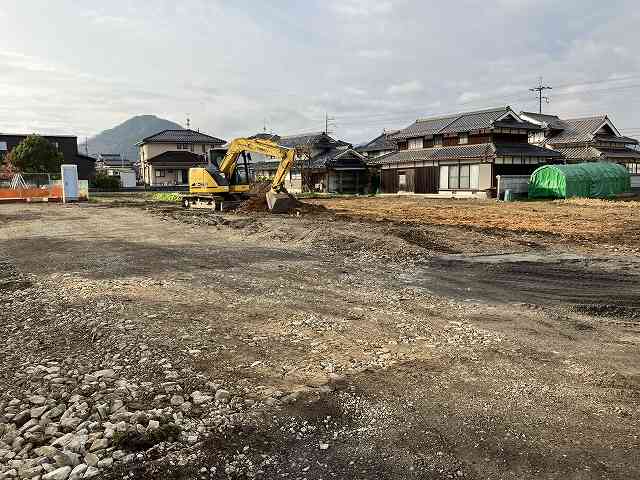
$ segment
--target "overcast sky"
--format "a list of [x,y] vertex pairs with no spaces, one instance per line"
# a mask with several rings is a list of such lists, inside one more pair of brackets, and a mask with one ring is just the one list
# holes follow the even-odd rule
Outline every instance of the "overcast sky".
[[537,110],[537,102],[529,90],[543,75],[545,83],[554,86],[544,111],[567,117],[607,112],[625,134],[640,137],[640,62],[638,56],[640,10],[636,0],[483,0],[433,1],[419,0],[309,0],[301,1],[129,0],[2,0],[0,10],[0,131],[93,135],[138,114],[154,114],[183,124],[190,113],[193,127],[225,139],[261,131],[266,118],[267,129],[282,134],[323,130],[325,111],[335,118],[335,136],[357,144],[384,130],[405,127],[417,117],[510,104],[515,110]]

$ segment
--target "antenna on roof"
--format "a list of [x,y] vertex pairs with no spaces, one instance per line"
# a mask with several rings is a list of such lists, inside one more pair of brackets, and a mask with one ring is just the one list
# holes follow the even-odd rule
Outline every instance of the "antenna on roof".
[[267,121],[265,116],[263,126],[263,132],[266,133],[267,131]]
[[190,129],[190,125],[191,121],[190,120],[190,114],[187,114],[186,123],[187,130],[188,129]]
[[335,117],[329,117],[327,112],[326,114],[325,112],[325,126],[324,133],[328,135],[334,133],[330,131],[329,132],[329,127],[332,122],[334,127],[335,125]]
[[543,96],[543,91],[546,90],[551,90],[552,88],[551,86],[545,85],[543,83],[543,78],[539,76],[539,84],[537,87],[528,89],[532,92],[537,92],[539,97],[539,113],[542,114],[542,100],[544,99],[547,105],[550,101],[549,97]]

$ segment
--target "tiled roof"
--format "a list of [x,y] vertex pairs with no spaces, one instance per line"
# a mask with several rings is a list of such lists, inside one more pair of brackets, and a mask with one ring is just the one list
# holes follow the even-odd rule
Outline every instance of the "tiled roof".
[[561,132],[548,138],[546,142],[553,145],[557,144],[587,142],[593,140],[593,134],[598,127],[605,121],[606,116],[593,116],[595,117],[590,117],[562,120],[564,128]]
[[398,140],[402,140],[414,137],[427,137],[439,134],[468,132],[473,130],[490,129],[495,127],[518,128],[524,128],[528,130],[536,130],[540,127],[531,123],[523,121],[515,121],[511,122],[503,121],[499,121],[499,119],[509,113],[519,118],[517,114],[508,106],[497,108],[461,113],[439,117],[420,119],[416,120],[413,124],[393,135],[391,139]]
[[619,149],[612,149],[598,148],[602,154],[603,157],[607,159],[627,159],[640,160],[640,151],[633,149],[629,148]]
[[508,107],[501,108],[483,111],[465,113],[437,133],[449,133],[466,132],[479,129],[491,128],[494,122],[507,113]]
[[624,136],[611,136],[599,135],[594,138],[598,141],[617,143],[620,143],[629,145],[633,145],[638,144],[638,141],[639,140]]
[[192,130],[186,129],[176,129],[174,130],[165,130],[150,136],[143,139],[139,144],[148,143],[202,143],[223,144],[227,141]]
[[566,160],[577,160],[600,159],[601,153],[598,149],[588,146],[583,147],[556,147],[556,150],[560,152],[565,156]]
[[559,147],[555,149],[564,154],[567,160],[586,160],[617,159],[640,160],[640,151],[628,148],[616,149],[611,149],[597,148],[590,146],[584,147]]
[[397,132],[385,132],[380,135],[368,143],[362,146],[357,148],[358,151],[363,152],[379,151],[390,150],[397,150],[397,144],[391,140],[391,136]]
[[168,151],[153,157],[147,160],[147,162],[152,164],[155,163],[164,162],[179,163],[192,164],[201,163],[199,164],[207,163],[206,159],[202,156],[189,151]]
[[556,158],[562,158],[562,153],[558,151],[530,144],[518,143],[508,144],[502,143],[498,143],[494,145],[496,155],[501,156],[524,156],[533,157]]
[[309,166],[312,168],[323,168],[338,156],[350,150],[350,149],[340,146],[326,151],[314,156],[310,160]]
[[279,136],[273,133],[271,133],[262,132],[256,134],[249,137],[247,138],[251,139],[255,139],[268,140],[273,141],[277,143],[280,138]]
[[483,143],[477,144],[453,146],[447,147],[403,150],[369,160],[369,164],[374,165],[431,160],[464,159],[490,159],[496,156],[519,156],[553,158],[561,158],[562,154],[557,151],[528,144],[523,143],[517,144],[504,144]]
[[459,118],[459,115],[450,115],[452,116],[439,117],[427,119],[419,119],[407,128],[399,131],[390,137],[394,140],[401,140],[414,137],[427,136],[431,136],[437,133],[452,122]]
[[545,123],[549,128],[554,129],[563,129],[564,127],[563,121],[556,115],[552,115],[542,114],[531,112],[526,112],[522,111],[521,114],[528,117],[533,119],[541,123]]
[[465,145],[435,148],[413,149],[403,150],[387,155],[375,158],[369,161],[369,164],[374,165],[394,163],[401,163],[428,160],[435,160],[471,158],[492,158],[495,153],[494,147],[492,143],[482,143],[480,144]]
[[304,145],[316,145],[322,143],[337,143],[337,141],[325,133],[323,132],[315,132],[311,133],[283,136],[279,137],[278,143],[282,146],[290,148],[298,147]]

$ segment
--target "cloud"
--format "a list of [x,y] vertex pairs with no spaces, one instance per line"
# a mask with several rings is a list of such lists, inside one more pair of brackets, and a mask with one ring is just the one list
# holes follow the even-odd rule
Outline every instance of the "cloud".
[[390,13],[393,9],[393,3],[390,1],[368,0],[339,0],[333,2],[330,7],[336,14],[357,17],[366,17],[374,15]]
[[348,94],[351,95],[359,96],[363,96],[367,95],[367,91],[366,90],[355,87],[345,87],[344,91]]
[[392,56],[392,51],[388,49],[377,49],[379,50],[371,49],[365,49],[357,51],[357,56],[368,59],[377,59],[388,58]]
[[[545,112],[569,115],[609,112],[620,128],[637,125],[640,56],[635,55],[640,38],[636,0],[619,0],[616,10],[603,2],[590,2],[588,15],[575,15],[585,0],[499,0],[505,8],[483,10],[481,21],[468,2],[444,2],[436,9],[423,0],[333,0],[310,2],[282,1],[277,9],[261,2],[196,0],[178,3],[160,0],[150,9],[127,0],[95,3],[82,14],[75,1],[62,0],[46,12],[28,6],[37,0],[5,1],[0,40],[0,130],[47,131],[83,135],[107,129],[135,114],[153,112],[181,122],[188,111],[200,130],[226,139],[262,131],[264,118],[276,133],[323,129],[325,111],[336,118],[336,136],[353,143],[371,139],[384,129],[406,126],[418,117],[508,104],[522,110],[537,108],[536,98],[529,90],[541,75],[553,87]],[[299,19],[312,17],[318,28],[302,28]],[[28,12],[30,29],[21,27]]]
[[406,82],[392,85],[387,88],[387,93],[391,95],[404,95],[416,93],[420,92],[424,90],[424,88],[421,82],[417,80],[414,80]]

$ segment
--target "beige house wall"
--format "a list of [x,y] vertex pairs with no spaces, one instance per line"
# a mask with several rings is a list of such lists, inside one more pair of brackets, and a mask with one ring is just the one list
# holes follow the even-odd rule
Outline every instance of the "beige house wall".
[[[183,149],[178,149],[177,143],[155,143],[151,143],[140,145],[140,160],[145,161],[168,151],[172,152],[175,151],[180,151]],[[188,144],[186,150],[201,155],[208,153],[209,150],[215,147],[215,145],[206,143],[196,143],[194,144]]]
[[[153,165],[149,164],[148,160],[166,152],[190,151],[196,154],[201,155],[208,153],[210,149],[216,148],[216,145],[208,143],[196,143],[188,144],[186,149],[178,149],[178,143],[154,143],[141,144],[139,148],[142,175],[144,183],[151,186],[158,185],[181,185],[179,173],[174,170],[173,173],[165,172],[165,177],[155,177],[155,171]],[[188,169],[191,165],[184,167]],[[167,167],[166,169],[172,170]]]

